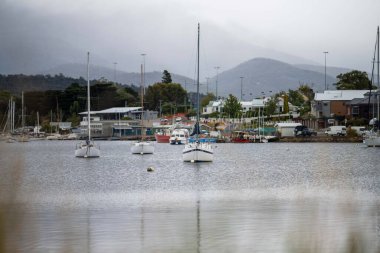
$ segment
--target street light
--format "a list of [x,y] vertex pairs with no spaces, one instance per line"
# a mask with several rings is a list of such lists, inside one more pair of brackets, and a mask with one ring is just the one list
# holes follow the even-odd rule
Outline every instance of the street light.
[[245,77],[240,77],[241,81],[241,101],[243,101],[243,78]]
[[141,55],[143,58],[143,69],[142,73],[143,71],[143,76],[142,80],[143,86],[144,87],[143,90],[143,95],[145,95],[145,58],[146,54],[144,53],[141,54]]
[[117,62],[112,63],[114,64],[114,83],[116,83],[116,68]]
[[218,97],[218,72],[220,68],[220,66],[217,66],[213,68],[217,69],[215,70],[217,71],[216,76],[216,95],[215,93],[217,99]]
[[323,52],[325,56],[325,91],[327,88],[326,73],[326,57],[328,53],[328,51],[325,51]]
[[209,92],[208,87],[209,83],[209,79],[211,78],[207,77],[206,78],[206,94],[210,93]]

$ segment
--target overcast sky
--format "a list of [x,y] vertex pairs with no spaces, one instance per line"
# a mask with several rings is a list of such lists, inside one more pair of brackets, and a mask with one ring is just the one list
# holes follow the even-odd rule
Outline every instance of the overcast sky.
[[193,78],[195,74],[196,40],[197,23],[201,23],[201,78],[215,75],[215,66],[221,66],[220,71],[226,70],[255,57],[269,57],[293,63],[307,63],[324,64],[324,51],[328,51],[327,65],[366,70],[370,70],[376,36],[376,29],[380,22],[380,0],[374,0],[228,0],[209,1],[202,0],[75,0],[0,0],[0,73],[15,73],[42,70],[64,63],[79,62],[85,63],[86,51],[90,51],[95,64],[113,68],[115,61],[117,69],[129,72],[138,72],[142,60],[141,53],[145,53],[146,70],[151,71],[164,69]]

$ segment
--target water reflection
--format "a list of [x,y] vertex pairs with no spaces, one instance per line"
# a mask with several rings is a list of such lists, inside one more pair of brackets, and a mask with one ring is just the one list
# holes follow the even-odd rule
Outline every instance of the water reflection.
[[[101,146],[110,152],[100,159],[94,160],[74,159],[72,153],[72,142],[35,142],[22,146],[0,147],[1,161],[0,252],[264,252],[380,252],[380,222],[380,203],[379,199],[380,185],[379,158],[376,149],[364,149],[355,145],[329,144],[318,145],[298,144],[287,146],[281,144],[267,145],[219,145],[216,155],[220,158],[211,164],[182,164],[180,157],[181,149],[171,146],[156,147],[157,153],[151,156],[131,156],[125,142],[106,142]],[[154,173],[145,172],[150,165],[156,168]],[[59,150],[60,156],[54,155]]]

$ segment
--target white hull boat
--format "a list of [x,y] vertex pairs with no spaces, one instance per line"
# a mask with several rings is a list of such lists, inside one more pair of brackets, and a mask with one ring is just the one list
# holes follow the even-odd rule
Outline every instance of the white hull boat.
[[144,141],[140,141],[132,144],[131,150],[132,154],[153,154],[154,152],[155,147],[154,147],[153,143]]
[[100,156],[100,149],[92,143],[88,144],[86,143],[82,143],[76,148],[75,152],[75,156],[77,157],[84,158],[96,158]]
[[213,160],[213,150],[211,144],[207,143],[206,143],[194,142],[196,143],[191,143],[187,145],[183,151],[183,161],[186,162],[212,162]]
[[[205,142],[203,143],[199,141],[199,134],[201,133],[199,125],[200,119],[200,108],[198,105],[197,110],[197,114],[196,121],[193,132],[191,136],[195,135],[195,142],[186,144],[184,149],[182,153],[184,162],[213,162],[213,153],[212,144]],[[200,26],[198,23],[198,34],[197,57],[197,104],[200,105],[199,86],[199,50]]]
[[96,146],[92,140],[91,142],[91,130],[90,103],[90,91],[89,70],[89,51],[87,54],[87,126],[88,136],[86,141],[81,143],[76,147],[75,151],[75,155],[76,157],[85,158],[96,158],[100,156],[100,151],[99,147]]
[[369,135],[371,136],[367,136],[363,141],[364,144],[368,147],[380,147],[380,136],[376,135]]
[[173,130],[170,138],[169,139],[169,143],[174,145],[177,144],[186,144],[189,136],[189,133],[187,129],[176,129],[174,130]]

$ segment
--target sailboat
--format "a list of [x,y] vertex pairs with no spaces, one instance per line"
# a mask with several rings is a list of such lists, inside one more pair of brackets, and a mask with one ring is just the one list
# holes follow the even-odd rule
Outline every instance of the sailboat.
[[76,157],[87,158],[95,158],[100,156],[100,151],[99,147],[97,147],[91,139],[91,126],[90,105],[90,91],[89,70],[89,51],[87,54],[87,124],[88,136],[86,141],[81,143],[76,147],[75,154]]
[[143,115],[144,109],[143,103],[144,89],[144,76],[143,65],[141,65],[141,92],[140,90],[141,96],[141,140],[132,143],[131,150],[132,154],[139,154],[143,155],[144,154],[153,154],[154,152],[154,147],[153,143],[144,140],[145,135],[144,118],[144,113]]
[[8,104],[8,108],[7,119],[2,132],[2,138],[4,141],[5,139],[7,143],[11,143],[15,142],[15,140],[12,136],[12,133],[14,133],[14,122],[15,116],[14,118],[15,112],[15,101],[13,101],[13,97],[11,97]]
[[20,136],[18,140],[20,142],[29,142],[29,138],[27,130],[25,130],[25,120],[24,103],[24,93],[22,90],[22,111],[21,109],[22,113],[22,126],[21,131],[22,131]]
[[[374,117],[370,122],[370,124],[372,123],[373,128],[370,133],[365,136],[363,142],[366,146],[371,147],[380,147],[380,125],[379,123],[380,119],[379,115],[380,107],[379,103],[380,87],[379,88],[380,83],[379,78],[380,80],[379,67],[380,56],[379,49],[379,43],[380,45],[379,36],[379,25],[377,28],[377,37],[375,51],[375,53],[377,49],[377,82],[378,86],[377,87],[377,91],[374,93],[377,95],[375,95],[377,103],[377,118]],[[373,111],[373,115],[375,115],[374,109]],[[375,56],[373,59],[375,60]]]
[[189,143],[186,145],[183,151],[183,162],[209,162],[213,161],[213,152],[212,145],[207,142],[199,142],[199,134],[201,133],[200,128],[200,107],[199,84],[199,53],[200,31],[200,26],[198,22],[198,29],[197,52],[197,114],[196,121],[193,132],[191,135],[195,135],[195,142]]

